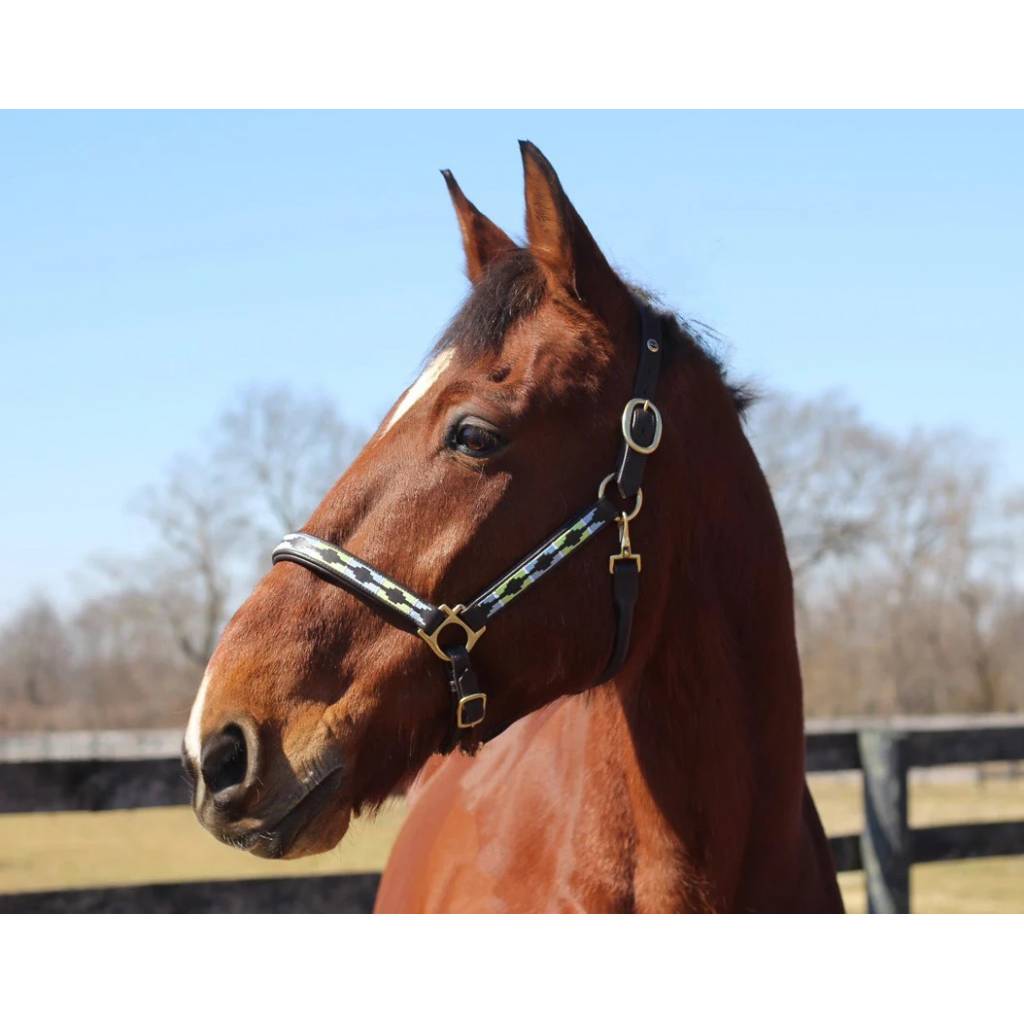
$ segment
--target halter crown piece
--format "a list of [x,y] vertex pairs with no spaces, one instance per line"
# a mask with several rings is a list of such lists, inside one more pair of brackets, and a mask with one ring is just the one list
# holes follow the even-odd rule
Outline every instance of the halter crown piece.
[[[641,485],[647,457],[657,450],[662,436],[662,418],[653,400],[660,371],[663,343],[661,318],[645,304],[641,304],[641,346],[632,399],[626,403],[621,420],[622,441],[616,469],[600,482],[597,500],[553,534],[500,579],[467,604],[434,605],[346,550],[306,533],[288,533],[273,551],[272,562],[289,561],[305,566],[330,583],[340,586],[383,615],[394,625],[420,637],[447,668],[452,701],[452,725],[444,753],[458,745],[470,752],[482,741],[473,730],[485,720],[487,696],[479,686],[468,654],[486,631],[490,620],[613,521],[619,525],[619,552],[609,557],[617,622],[614,646],[600,681],[609,679],[622,668],[628,653],[642,565],[641,556],[632,551],[629,524],[641,510],[643,499]],[[605,494],[613,481],[622,500],[634,502],[632,510],[620,511]]]

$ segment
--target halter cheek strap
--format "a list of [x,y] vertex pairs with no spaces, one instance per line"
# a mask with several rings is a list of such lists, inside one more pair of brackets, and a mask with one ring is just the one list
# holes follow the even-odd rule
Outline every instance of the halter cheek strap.
[[660,319],[644,304],[641,308],[641,349],[634,382],[633,397],[625,406],[621,419],[622,439],[615,478],[620,495],[625,499],[633,499],[640,491],[647,459],[659,447],[662,434],[662,418],[654,400],[662,362],[663,343]]
[[[629,525],[643,507],[642,480],[647,457],[659,447],[663,421],[653,399],[661,365],[662,337],[660,320],[645,304],[641,309],[641,350],[632,399],[626,404],[621,419],[622,441],[616,470],[602,481],[596,501],[559,529],[507,573],[466,605],[434,605],[346,550],[307,533],[289,533],[273,551],[272,562],[290,561],[304,566],[328,582],[344,588],[383,614],[397,627],[420,637],[437,657],[446,663],[454,713],[445,753],[458,745],[469,751],[477,746],[472,730],[484,721],[488,696],[480,689],[469,655],[486,630],[490,620],[612,522],[618,523],[620,551],[609,558],[616,618],[616,632],[611,655],[601,679],[608,680],[620,670],[628,654],[642,562],[640,555],[632,552]],[[622,499],[633,502],[632,511],[620,511],[605,494],[613,480]]]
[[660,413],[653,401],[662,364],[663,341],[661,321],[646,304],[641,306],[641,346],[634,386],[634,395],[624,408],[621,420],[622,441],[614,480],[622,499],[637,501],[631,513],[624,512],[619,515],[620,552],[609,559],[609,571],[613,578],[613,601],[616,613],[616,634],[611,656],[600,681],[608,681],[620,671],[628,656],[635,610],[639,595],[639,579],[642,569],[641,556],[632,552],[629,525],[642,508],[642,482],[647,459],[659,447],[662,435],[662,421]]

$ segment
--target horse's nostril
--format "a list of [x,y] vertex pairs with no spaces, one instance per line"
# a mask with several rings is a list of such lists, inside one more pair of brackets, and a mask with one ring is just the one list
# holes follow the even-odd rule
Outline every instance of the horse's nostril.
[[218,794],[241,783],[245,779],[247,768],[247,745],[242,729],[232,723],[206,741],[201,752],[201,770],[204,781],[211,793]]

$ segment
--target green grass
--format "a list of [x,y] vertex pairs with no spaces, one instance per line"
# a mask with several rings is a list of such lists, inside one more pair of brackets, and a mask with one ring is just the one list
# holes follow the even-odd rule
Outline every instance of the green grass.
[[[0,892],[16,892],[208,879],[225,879],[374,871],[382,869],[405,813],[402,803],[388,805],[373,822],[357,821],[336,851],[299,861],[267,862],[221,845],[201,829],[188,808],[166,808],[94,813],[0,815]],[[918,866],[912,870],[912,908],[917,912],[1024,912],[1024,856]],[[965,781],[911,781],[910,821],[915,826],[956,822],[1024,819],[1024,780],[1000,780],[977,783]],[[834,834],[860,830],[862,814],[859,779],[811,776],[811,785],[827,830]],[[839,876],[848,911],[863,912],[865,905],[863,877],[859,872]]]

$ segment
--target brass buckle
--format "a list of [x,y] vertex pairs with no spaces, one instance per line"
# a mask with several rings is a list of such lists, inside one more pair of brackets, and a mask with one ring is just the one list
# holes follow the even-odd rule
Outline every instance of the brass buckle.
[[[464,696],[459,701],[457,707],[456,722],[459,729],[472,728],[482,723],[485,717],[487,702],[487,695],[481,692]],[[479,716],[467,721],[466,708],[473,702],[480,702]]]
[[422,628],[417,630],[417,635],[424,641],[437,657],[446,662],[451,662],[451,658],[441,649],[438,643],[438,638],[442,631],[449,626],[456,626],[461,628],[466,636],[465,646],[467,651],[471,651],[476,643],[486,630],[487,626],[482,626],[478,631],[474,631],[470,626],[461,619],[460,614],[466,608],[460,603],[451,608],[445,604],[440,604],[438,609],[445,613],[446,617],[434,631],[429,634]]
[[[660,412],[653,402],[647,399],[633,398],[626,403],[622,416],[621,425],[623,437],[629,448],[642,455],[648,455],[656,451],[661,441],[663,425]],[[644,412],[653,413],[655,420],[655,429],[653,441],[648,445],[642,445],[632,437],[632,418],[636,408],[642,408]]]

